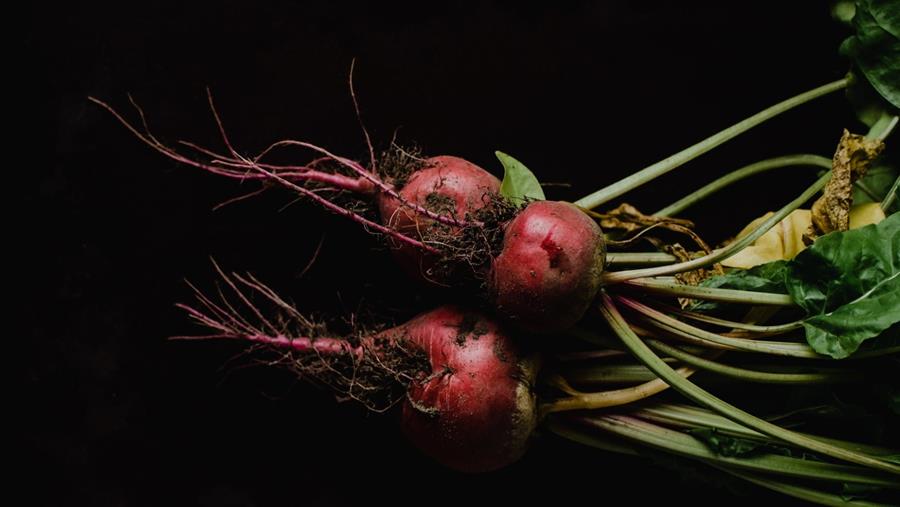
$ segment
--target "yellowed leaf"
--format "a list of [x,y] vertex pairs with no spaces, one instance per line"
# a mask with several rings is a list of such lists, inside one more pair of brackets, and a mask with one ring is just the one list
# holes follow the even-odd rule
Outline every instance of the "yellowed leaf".
[[[790,214],[750,245],[728,259],[722,261],[722,265],[727,267],[747,269],[757,265],[779,260],[790,260],[806,248],[804,237],[812,224],[813,211],[804,209],[797,209]],[[853,229],[880,222],[886,216],[878,203],[865,203],[851,207],[848,214],[850,228]],[[748,235],[764,221],[772,216],[774,212],[769,212],[754,220],[737,235],[736,239],[740,239]]]
[[869,225],[878,223],[886,218],[885,214],[879,203],[874,202],[857,205],[851,208],[849,216],[850,229],[854,229]]

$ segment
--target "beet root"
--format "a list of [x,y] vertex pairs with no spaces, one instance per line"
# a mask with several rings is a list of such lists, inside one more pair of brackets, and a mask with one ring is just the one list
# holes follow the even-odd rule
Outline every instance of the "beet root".
[[407,339],[425,349],[432,370],[408,385],[407,398],[402,409],[402,427],[409,439],[426,454],[447,466],[465,472],[482,472],[498,469],[515,461],[524,453],[537,422],[537,412],[532,386],[537,366],[533,358],[523,357],[512,341],[495,322],[481,314],[451,306],[445,306],[416,317],[399,329]]
[[499,313],[524,330],[543,333],[557,331],[571,327],[582,317],[599,290],[605,262],[605,244],[600,228],[593,220],[572,204],[553,201],[536,201],[531,203],[510,222],[505,231],[502,251],[492,262],[489,291],[491,298]]
[[[456,220],[460,225],[488,203],[487,196],[499,192],[500,181],[487,171],[461,158],[452,156],[437,156],[426,159],[424,167],[414,172],[406,183],[398,192],[402,199],[435,213]],[[382,223],[405,236],[425,241],[430,241],[440,237],[450,237],[459,230],[459,226],[446,223],[440,223],[425,216],[386,193],[380,193],[377,200]],[[443,284],[449,283],[432,270],[439,257],[407,243],[392,241],[394,256],[406,272],[415,278]]]
[[[378,412],[400,405],[400,421],[405,434],[422,451],[444,465],[465,472],[480,472],[498,469],[513,462],[525,452],[537,422],[536,400],[533,389],[538,364],[535,356],[524,353],[498,323],[481,313],[454,306],[444,306],[421,314],[402,325],[362,337],[346,339],[329,336],[253,277],[219,272],[237,297],[237,301],[229,301],[223,292],[219,303],[196,291],[198,306],[179,305],[190,317],[214,333],[190,339],[236,339],[250,343],[254,352],[263,347],[276,357],[265,364],[285,366],[302,378],[314,380],[331,388],[344,399],[353,399]],[[251,302],[254,295],[268,301],[278,312],[268,316]],[[242,304],[249,311],[243,316],[236,313]]]

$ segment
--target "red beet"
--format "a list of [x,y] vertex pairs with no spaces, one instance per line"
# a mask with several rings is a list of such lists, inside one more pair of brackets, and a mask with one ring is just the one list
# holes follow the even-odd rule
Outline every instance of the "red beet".
[[491,297],[499,313],[512,321],[520,328],[535,332],[554,332],[570,327],[581,318],[599,290],[605,259],[605,243],[599,226],[589,217],[572,204],[553,201],[537,201],[531,203],[510,222],[505,231],[502,251],[494,260],[491,267],[490,288]]
[[[425,453],[446,466],[465,472],[479,472],[497,469],[513,462],[524,453],[537,421],[536,401],[533,389],[537,366],[535,356],[526,355],[499,324],[479,312],[452,306],[444,306],[422,314],[399,326],[354,340],[326,337],[294,336],[285,329],[303,329],[308,322],[274,293],[254,279],[222,274],[223,278],[260,324],[251,326],[249,319],[236,313],[237,305],[224,300],[219,304],[198,292],[198,308],[179,304],[193,319],[215,332],[199,338],[227,338],[244,340],[280,351],[278,364],[285,364],[301,376],[311,376],[335,388],[343,395],[365,402],[365,397],[390,393],[394,398],[386,400],[386,407],[402,400],[401,425],[410,440]],[[276,319],[266,318],[245,293],[247,289],[267,299],[285,314]]]
[[[199,161],[162,144],[148,132],[139,131],[105,103],[91,99],[108,110],[147,144],[170,158],[225,177],[274,184],[290,189],[387,237],[402,268],[412,276],[442,285],[468,285],[474,281],[486,288],[499,314],[527,331],[550,333],[570,327],[582,316],[598,290],[605,261],[604,241],[599,227],[581,211],[567,203],[544,201],[531,203],[514,218],[498,196],[500,181],[488,172],[460,158],[446,155],[419,160],[400,150],[399,166],[381,170],[369,142],[370,168],[309,143],[289,140],[277,142],[255,157],[241,156],[231,145],[217,114],[213,111],[228,153],[223,155],[189,143],[185,144],[208,159]],[[314,151],[318,157],[301,165],[276,165],[262,161],[275,149],[298,148]],[[350,207],[329,196],[328,190],[358,195],[360,202]],[[368,202],[377,206],[380,222],[357,210]],[[491,212],[489,221],[478,221],[482,210]],[[395,177],[420,164],[408,177]]]
[[449,467],[466,472],[479,472],[497,469],[513,462],[523,454],[536,424],[535,398],[532,389],[536,366],[535,361],[521,357],[519,350],[497,324],[480,313],[462,310],[457,307],[445,306],[419,316],[399,328],[386,332],[392,336],[399,336],[416,344],[426,351],[431,368],[422,378],[410,384],[407,399],[402,408],[402,426],[409,439],[427,454]]
[[[426,159],[424,167],[413,173],[404,186],[398,192],[403,200],[433,212],[461,222],[486,205],[488,196],[499,191],[500,181],[485,170],[461,158],[452,156],[439,156]],[[386,193],[380,193],[377,200],[382,223],[408,237],[426,241],[439,235],[448,236],[459,230],[459,226],[438,222],[425,216]],[[431,270],[438,257],[412,245],[394,240],[394,254],[401,266],[412,276],[443,283],[447,280],[435,279]],[[434,227],[442,228],[439,234],[434,232]]]

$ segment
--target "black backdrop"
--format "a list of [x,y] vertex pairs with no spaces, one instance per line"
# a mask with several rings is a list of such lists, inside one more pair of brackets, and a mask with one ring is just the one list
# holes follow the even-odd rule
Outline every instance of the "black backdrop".
[[[641,461],[593,452],[544,434],[520,463],[493,475],[465,476],[449,472],[422,457],[402,439],[391,417],[369,415],[279,371],[246,367],[236,344],[167,342],[164,337],[194,330],[171,303],[188,299],[184,276],[208,288],[213,281],[210,254],[227,268],[251,271],[292,298],[304,310],[342,316],[370,307],[401,319],[429,304],[401,276],[374,239],[348,223],[301,202],[281,209],[292,197],[276,192],[213,213],[212,206],[242,192],[234,184],[173,163],[142,145],[85,97],[92,94],[128,111],[127,92],[144,107],[157,134],[168,141],[186,137],[216,147],[218,140],[205,104],[204,87],[211,86],[234,143],[250,153],[280,138],[308,139],[348,156],[363,157],[366,150],[349,100],[347,77],[351,58],[357,58],[355,80],[365,120],[377,143],[385,143],[398,128],[400,140],[415,141],[429,154],[458,154],[500,174],[492,151],[499,148],[525,161],[543,180],[574,185],[549,189],[552,197],[571,200],[676,151],[776,101],[842,76],[847,66],[835,51],[845,32],[831,20],[823,2],[675,3],[663,7],[627,2],[575,2],[557,6],[525,7],[513,2],[354,5],[346,2],[166,2],[33,6],[25,43],[33,138],[26,209],[34,225],[24,240],[33,264],[23,317],[27,323],[26,434],[30,468],[50,482],[34,492],[39,500],[98,505],[320,505],[386,502],[390,504],[537,501],[611,503],[665,499],[707,502],[778,498],[754,489],[732,490]],[[856,125],[843,97],[836,94],[788,114],[634,193],[628,201],[650,210],[728,170],[759,159],[793,152],[831,153],[842,127]],[[786,172],[775,186],[765,176],[715,198],[687,214],[715,242],[759,214],[793,197],[809,178],[809,169]],[[323,236],[319,259],[302,278],[298,275]]]

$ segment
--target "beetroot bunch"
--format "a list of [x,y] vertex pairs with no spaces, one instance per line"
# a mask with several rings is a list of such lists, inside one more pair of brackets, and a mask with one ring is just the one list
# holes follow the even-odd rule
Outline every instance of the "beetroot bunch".
[[[181,305],[195,321],[215,332],[207,337],[239,339],[262,345],[277,352],[299,375],[316,377],[343,393],[379,408],[402,404],[402,426],[411,440],[426,453],[450,467],[471,472],[497,469],[520,457],[538,420],[533,387],[538,363],[522,343],[522,335],[556,333],[578,322],[598,293],[605,261],[605,245],[600,227],[571,203],[544,200],[537,181],[524,166],[504,164],[507,172],[504,181],[468,161],[452,156],[423,157],[395,148],[377,158],[370,142],[368,167],[304,141],[280,141],[252,158],[234,150],[213,107],[225,146],[224,154],[184,142],[194,153],[189,156],[159,142],[151,133],[136,129],[108,105],[97,100],[140,139],[169,158],[230,179],[260,181],[263,190],[277,186],[316,202],[382,236],[404,271],[424,284],[471,290],[464,304],[448,305],[421,314],[404,324],[379,332],[350,337],[335,337],[309,326],[283,326],[272,322],[306,322],[300,314],[254,278],[220,272],[241,305],[226,299],[216,302],[197,291],[197,305]],[[299,147],[315,156],[295,166],[267,162],[272,151]],[[265,297],[281,315],[276,321],[254,306],[246,292]],[[254,319],[248,319],[235,309],[242,305]],[[523,180],[533,191],[516,190]]]

